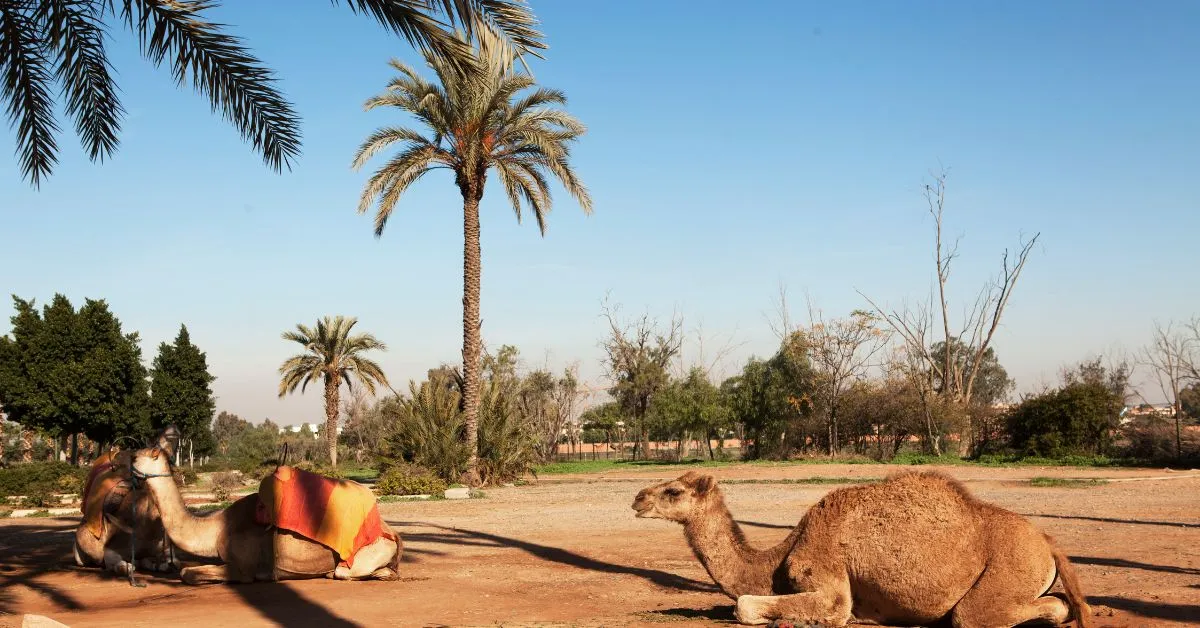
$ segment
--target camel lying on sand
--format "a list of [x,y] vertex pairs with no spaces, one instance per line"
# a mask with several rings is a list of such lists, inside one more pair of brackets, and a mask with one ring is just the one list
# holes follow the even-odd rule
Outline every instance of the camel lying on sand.
[[[169,546],[158,510],[146,490],[135,485],[131,477],[132,450],[122,450],[112,454],[106,453],[93,462],[88,489],[83,497],[83,518],[75,533],[74,558],[78,566],[98,566],[123,576],[129,576],[135,567],[129,562],[132,542],[136,539],[135,556],[138,567],[146,570],[166,572],[176,565],[168,551]],[[172,425],[167,427],[152,441],[169,456],[173,455],[179,436],[178,430]]]
[[[907,472],[893,475],[883,482],[836,489],[816,503],[781,544],[767,550],[752,548],[725,505],[723,494],[713,477],[692,471],[676,479],[643,489],[632,503],[638,517],[667,519],[683,524],[688,544],[724,593],[737,600],[736,617],[743,624],[766,624],[774,620],[840,627],[852,621],[896,625],[925,625],[948,618],[955,628],[1008,628],[1031,620],[1059,625],[1072,618],[1085,628],[1089,611],[1070,563],[1048,538],[1021,516],[974,498],[960,483],[942,474]],[[1063,584],[1066,599],[1047,594],[1057,577]]]
[[380,516],[379,523],[384,534],[354,553],[352,567],[340,563],[337,553],[328,547],[290,531],[258,523],[255,517],[260,495],[256,493],[240,498],[227,508],[201,516],[194,515],[187,509],[176,485],[169,475],[168,455],[160,447],[138,450],[133,461],[134,473],[145,483],[160,513],[168,536],[177,547],[197,557],[219,559],[223,564],[184,567],[180,573],[182,581],[189,584],[224,582],[249,583],[259,579],[267,581],[324,577],[348,580],[368,579],[396,580],[403,546],[400,538]]

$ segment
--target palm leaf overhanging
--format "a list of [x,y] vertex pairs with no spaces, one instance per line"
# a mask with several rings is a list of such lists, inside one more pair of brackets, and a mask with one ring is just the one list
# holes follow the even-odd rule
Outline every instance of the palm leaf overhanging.
[[[0,96],[17,140],[17,154],[23,176],[37,188],[58,162],[55,87],[62,92],[65,108],[91,160],[102,161],[116,152],[123,113],[105,46],[110,18],[116,18],[137,36],[143,55],[157,66],[168,65],[178,85],[189,82],[211,102],[276,172],[291,168],[300,153],[301,139],[298,115],[276,86],[274,74],[236,37],[227,33],[224,25],[207,21],[203,14],[218,5],[212,0],[0,0]],[[365,13],[427,54],[444,58],[450,66],[463,71],[471,56],[468,48],[445,28],[459,26],[482,41],[496,58],[519,58],[545,48],[535,18],[523,0],[344,0],[354,13]]]

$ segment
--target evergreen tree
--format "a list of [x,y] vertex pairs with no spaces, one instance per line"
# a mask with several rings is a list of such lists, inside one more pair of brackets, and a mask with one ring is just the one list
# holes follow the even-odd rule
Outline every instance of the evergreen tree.
[[180,454],[187,453],[190,464],[194,464],[194,455],[210,453],[215,446],[210,426],[217,406],[210,385],[216,378],[209,373],[205,353],[192,343],[186,326],[182,324],[173,344],[161,343],[151,370],[151,386],[150,417],[156,430],[173,423],[179,429],[183,440],[179,449]]
[[53,436],[84,435],[96,442],[106,444],[121,436],[145,437],[149,430],[146,374],[136,333],[123,334],[120,323],[103,300],[87,299],[78,312],[65,296],[56,294],[52,302],[39,313],[34,301],[13,297],[16,312],[11,319],[11,336],[0,337],[0,402],[11,420]]

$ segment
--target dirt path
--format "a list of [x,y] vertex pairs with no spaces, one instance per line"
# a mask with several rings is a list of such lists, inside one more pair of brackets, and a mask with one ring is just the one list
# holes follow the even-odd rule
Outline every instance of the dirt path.
[[[0,626],[19,626],[22,612],[46,615],[71,626],[259,626],[442,626],[523,625],[626,626],[666,623],[679,626],[732,625],[732,601],[717,593],[706,573],[689,552],[678,525],[634,518],[630,506],[634,493],[652,477],[674,476],[676,470],[555,478],[539,485],[489,490],[485,499],[385,504],[384,513],[399,528],[407,545],[401,583],[351,583],[323,580],[242,586],[188,587],[160,578],[141,590],[93,571],[69,568],[71,539],[76,522],[68,518],[0,521]],[[947,471],[966,480],[977,495],[1024,514],[1056,538],[1077,563],[1096,614],[1095,626],[1200,626],[1200,478],[1150,471],[953,468]],[[782,538],[807,508],[834,486],[732,483],[725,486],[729,505],[753,542],[766,545]],[[710,470],[725,480],[794,479],[804,477],[882,477],[896,468],[861,465],[782,467],[739,465]],[[1098,477],[1142,479],[1083,488],[1033,488],[1017,480],[1038,476]]]

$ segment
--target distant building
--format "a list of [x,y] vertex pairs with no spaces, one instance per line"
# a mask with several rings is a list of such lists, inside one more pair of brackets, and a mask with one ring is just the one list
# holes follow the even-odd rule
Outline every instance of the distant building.
[[[319,424],[313,424],[305,422],[297,425],[284,425],[279,427],[279,434],[291,433],[298,434],[303,431],[304,426],[308,426],[315,439],[320,439],[324,426]],[[337,429],[338,435],[342,434],[344,427],[340,424]]]

